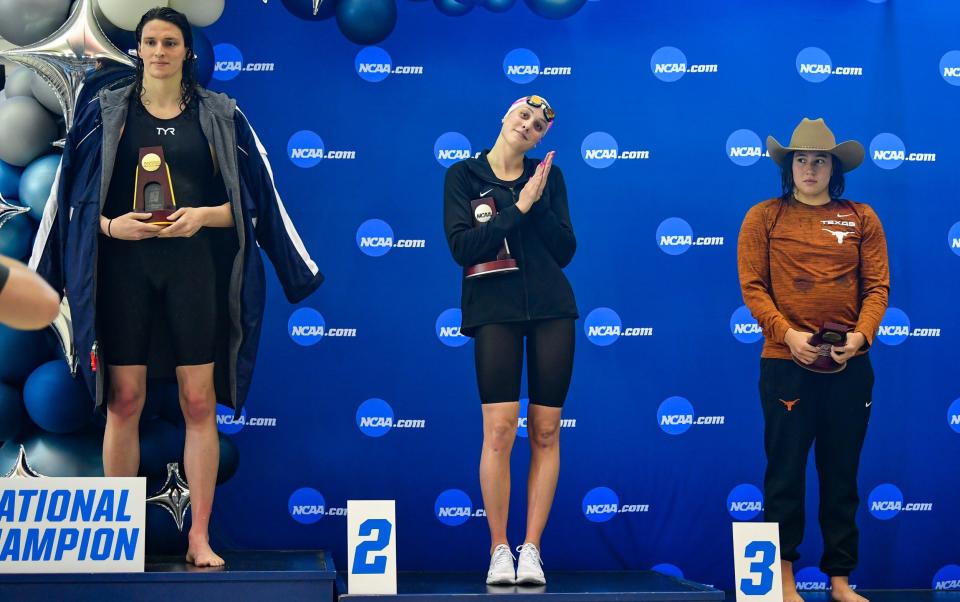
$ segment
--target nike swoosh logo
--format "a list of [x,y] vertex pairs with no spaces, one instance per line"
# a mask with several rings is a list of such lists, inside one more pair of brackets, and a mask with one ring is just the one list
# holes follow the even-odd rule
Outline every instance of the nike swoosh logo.
[[870,407],[872,405],[873,401],[871,400],[865,404],[865,407]]
[[837,217],[840,218],[849,217],[855,214],[852,213],[848,214],[839,214],[838,212]]
[[480,194],[480,197],[483,197],[490,193],[493,189],[492,188],[488,190],[487,191]]

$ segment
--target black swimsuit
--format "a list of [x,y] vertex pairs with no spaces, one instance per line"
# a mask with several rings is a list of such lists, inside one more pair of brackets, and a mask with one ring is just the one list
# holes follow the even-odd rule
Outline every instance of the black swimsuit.
[[[98,284],[98,331],[108,365],[147,365],[152,335],[158,327],[169,333],[174,348],[176,365],[206,364],[213,361],[216,347],[218,310],[224,303],[217,295],[218,247],[225,232],[203,228],[192,237],[130,241],[100,236]],[[132,98],[119,147],[103,215],[113,219],[133,210],[134,179],[140,147],[161,146],[170,168],[176,207],[220,206],[227,201],[225,186],[215,167],[210,146],[200,127],[197,101],[174,119],[155,118],[141,107],[138,99]]]

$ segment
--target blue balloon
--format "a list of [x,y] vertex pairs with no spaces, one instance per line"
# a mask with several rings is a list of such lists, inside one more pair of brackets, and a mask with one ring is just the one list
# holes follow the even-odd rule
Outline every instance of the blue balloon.
[[93,418],[94,404],[82,379],[71,377],[66,361],[54,360],[39,366],[28,378],[24,387],[24,403],[28,414],[39,427],[52,433],[64,434],[74,432],[88,425]]
[[61,158],[60,154],[49,154],[34,160],[24,169],[19,186],[19,197],[21,205],[30,207],[30,215],[39,222],[42,217],[45,205],[50,193]]
[[19,184],[23,170],[19,167],[11,165],[0,160],[0,196],[5,197],[8,201],[12,199],[18,198],[19,192]]
[[0,384],[0,440],[4,441],[16,437],[22,429],[24,416],[23,401],[21,393],[17,388],[1,383]]
[[543,17],[553,19],[564,19],[571,16],[581,9],[585,4],[587,0],[524,0],[528,7],[536,14]]
[[229,480],[237,471],[239,467],[239,450],[237,445],[230,437],[220,433],[219,436],[219,464],[217,478],[217,484],[219,485]]
[[[102,453],[102,429],[89,427],[78,432],[69,434],[55,434],[36,430],[23,438],[23,443],[29,464],[35,471],[44,476],[57,477],[103,476]],[[20,442],[12,440],[6,443],[0,454],[0,471],[5,472],[11,468],[16,457]]]
[[483,0],[483,6],[492,12],[504,12],[512,8],[515,3],[515,0]]
[[336,10],[337,23],[340,30],[350,41],[362,45],[372,45],[381,42],[391,34],[396,24],[397,18],[397,9],[396,0],[340,0],[337,5]]
[[168,463],[175,463],[180,461],[183,455],[185,432],[174,425],[160,418],[149,420],[141,420],[140,427],[140,462],[139,475],[150,477],[162,477],[166,475]]
[[[0,324],[0,380],[10,385],[22,385],[37,366],[55,357],[56,353],[52,338],[46,331],[20,331]],[[0,228],[0,238],[4,232]],[[7,229],[9,222],[3,229]]]
[[194,46],[193,50],[196,55],[196,69],[197,79],[200,84],[206,88],[213,76],[215,63],[215,58],[212,44],[202,29],[195,27],[191,27]]
[[24,215],[15,216],[0,227],[0,254],[20,260],[24,259],[30,253],[32,240],[38,224]]
[[154,379],[149,379],[147,383],[147,391],[145,405],[141,418],[142,421],[151,418],[158,417],[183,429],[184,422],[179,403],[179,397],[178,386],[176,380]]
[[435,7],[443,13],[450,16],[460,16],[469,12],[474,8],[475,2],[472,0],[434,0]]
[[337,0],[323,0],[319,7],[316,15],[313,14],[313,0],[281,0],[286,9],[293,15],[299,18],[310,21],[322,20],[332,17],[335,13]]

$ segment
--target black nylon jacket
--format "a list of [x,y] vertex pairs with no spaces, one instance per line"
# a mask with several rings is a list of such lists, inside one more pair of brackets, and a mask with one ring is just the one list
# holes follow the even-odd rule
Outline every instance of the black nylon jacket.
[[[490,167],[484,151],[479,158],[467,159],[451,166],[446,173],[444,192],[444,221],[446,237],[455,262],[464,267],[461,300],[462,318],[461,333],[472,337],[477,327],[486,324],[562,318],[578,318],[578,312],[572,288],[562,270],[572,259],[576,249],[576,241],[570,218],[565,183],[560,169],[553,165],[541,198],[525,215],[515,206],[522,188],[535,171],[540,159],[524,158],[524,175],[513,183],[498,180]],[[520,269],[515,272],[465,279],[466,267],[494,259],[504,238]],[[499,213],[480,227],[474,227],[471,200],[493,197]]]

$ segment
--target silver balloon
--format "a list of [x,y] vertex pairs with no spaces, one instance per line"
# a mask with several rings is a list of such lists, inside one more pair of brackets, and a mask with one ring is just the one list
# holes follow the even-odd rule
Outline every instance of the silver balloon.
[[[168,0],[99,0],[98,5],[104,16],[112,23],[123,30],[134,31],[144,13],[155,7],[168,7]],[[192,4],[201,0],[191,0]]]
[[76,95],[88,69],[93,68],[97,60],[111,60],[132,67],[136,66],[133,59],[115,47],[106,36],[97,21],[92,0],[76,0],[66,21],[57,31],[39,42],[18,48],[0,51],[0,57],[19,63],[34,70],[57,94],[68,129],[72,126]]
[[188,485],[179,474],[178,463],[167,463],[167,479],[160,491],[146,499],[146,503],[158,505],[166,509],[174,519],[178,530],[182,532],[186,514],[190,506],[190,491]]
[[0,194],[0,230],[5,223],[16,216],[29,211],[29,207],[25,207],[8,203]]
[[30,89],[33,97],[48,110],[55,115],[62,116],[62,108],[56,91],[35,73],[31,72],[31,78]]
[[0,475],[0,479],[21,478],[43,478],[44,476],[32,469],[27,459],[25,450],[23,445],[20,445],[17,459],[13,467],[7,473]]
[[66,19],[70,5],[70,0],[0,0],[0,36],[17,45],[31,44],[44,38],[54,31]]
[[19,67],[7,75],[5,89],[7,98],[11,98],[23,96],[32,96],[31,89],[31,84],[33,80],[33,71],[24,67]]
[[0,105],[0,159],[12,165],[23,167],[42,154],[49,152],[51,143],[57,138],[58,132],[57,126],[52,115],[46,110],[32,97],[12,97]]
[[315,17],[318,13],[320,7],[324,0],[313,0],[313,14]]
[[69,368],[71,375],[75,377],[78,369],[78,357],[75,352],[75,348],[72,336],[72,321],[69,303],[67,297],[63,296],[61,300],[59,313],[56,319],[51,323],[50,327],[54,332]]
[[[184,14],[191,25],[198,27],[205,27],[210,25],[219,19],[223,12],[225,0],[169,0],[169,7],[174,9]],[[314,0],[315,5],[318,0]]]

